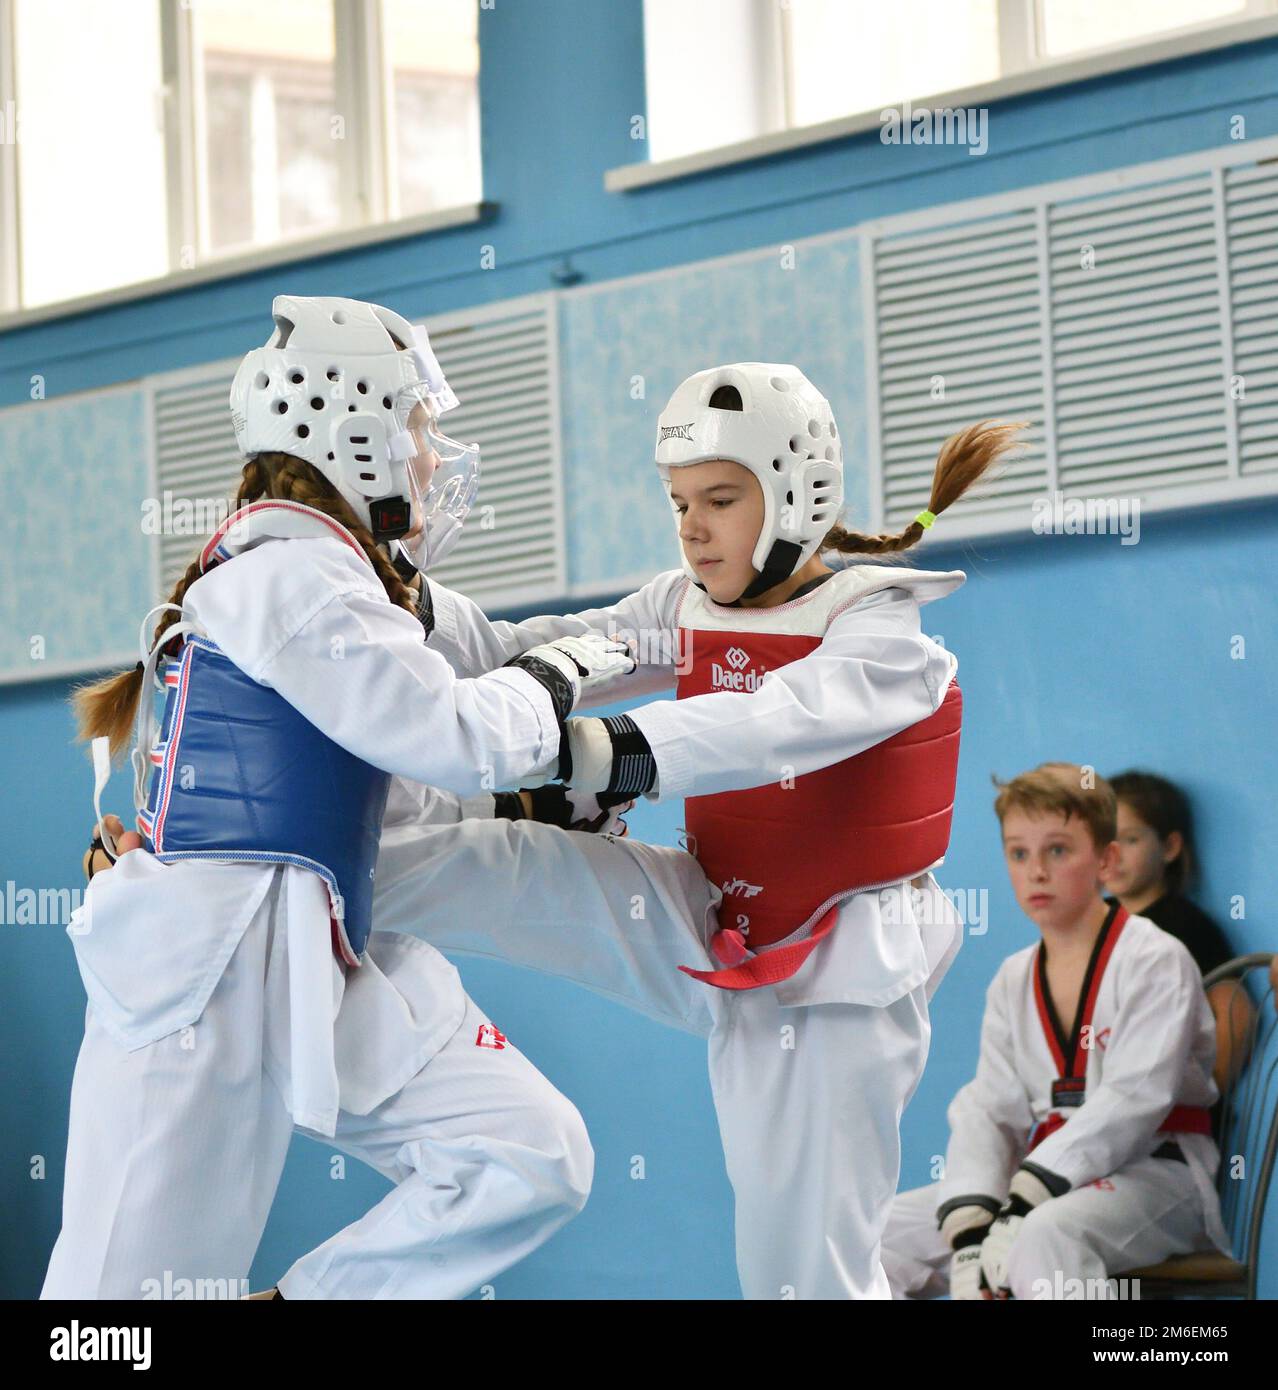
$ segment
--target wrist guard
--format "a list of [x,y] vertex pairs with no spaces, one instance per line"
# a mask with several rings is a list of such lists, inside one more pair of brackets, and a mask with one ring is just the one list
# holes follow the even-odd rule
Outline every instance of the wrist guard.
[[938,1223],[943,1238],[953,1251],[983,1242],[995,1217],[993,1199],[983,1199],[979,1202],[969,1198],[964,1204],[953,1206],[942,1216]]
[[563,738],[562,727],[572,710],[576,697],[572,684],[562,672],[550,663],[535,656],[523,653],[507,661],[502,665],[524,670],[540,683],[550,695],[556,718],[561,727],[561,759]]
[[1046,1200],[1063,1195],[1070,1190],[1071,1184],[1060,1175],[1031,1162],[1023,1162],[1014,1175],[1009,1185],[1009,1203],[1021,1202],[1028,1211]]
[[611,806],[630,800],[651,790],[657,780],[657,766],[648,741],[633,719],[626,714],[599,719],[573,720],[566,726],[568,733],[561,741],[558,779],[581,789],[595,792],[601,806]]
[[647,739],[629,714],[604,718],[603,722],[612,743],[613,755],[611,772],[607,786],[601,795],[621,800],[629,799],[645,793],[651,789],[656,779],[656,763]]

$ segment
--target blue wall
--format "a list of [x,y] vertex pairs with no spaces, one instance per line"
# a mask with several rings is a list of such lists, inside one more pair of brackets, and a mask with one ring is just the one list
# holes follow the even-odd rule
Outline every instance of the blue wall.
[[[485,194],[501,206],[489,225],[388,244],[16,331],[0,339],[0,406],[27,400],[31,374],[43,375],[50,398],[236,354],[264,338],[269,296],[282,291],[371,297],[416,315],[542,290],[565,254],[592,281],[773,245],[902,211],[1223,145],[1238,113],[1252,138],[1278,132],[1278,41],[1260,44],[1010,101],[991,111],[989,154],[973,159],[961,147],[882,147],[875,134],[623,196],[602,191],[602,170],[641,155],[629,138],[630,115],[643,110],[640,0],[544,0],[536,5],[500,5],[481,16]],[[1278,505],[1145,519],[1138,547],[1097,536],[1002,540],[929,551],[924,564],[967,569],[970,583],[924,618],[960,657],[967,709],[957,823],[944,883],[990,894],[989,932],[970,939],[934,1005],[933,1061],[905,1122],[904,1184],[920,1183],[945,1141],[944,1104],[971,1072],[983,988],[1002,956],[1032,939],[1006,887],[991,810],[990,771],[1006,775],[1052,757],[1093,763],[1102,771],[1142,763],[1185,782],[1200,814],[1206,877],[1201,898],[1241,951],[1274,945],[1262,895],[1277,847],[1278,820],[1268,790],[1278,783],[1270,704],[1275,682],[1273,568]],[[471,993],[584,1111],[599,1157],[595,1195],[582,1217],[498,1285],[498,1297],[734,1296],[729,1195],[718,1146],[702,1047],[568,987],[489,963],[461,962]],[[57,1227],[67,1096],[84,1013],[70,942],[58,927],[3,926],[7,954],[0,1033],[13,1082],[0,1104],[4,1136],[0,1295],[33,1296]],[[0,809],[0,884],[76,886],[91,785],[86,759],[72,746],[64,680],[0,689],[5,798]],[[353,1167],[342,1185],[327,1178],[328,1149],[297,1140],[255,1268],[257,1287],[377,1198],[386,1184]],[[73,539],[97,528],[74,496],[69,540],[55,512],[45,524],[51,553],[66,555],[65,603],[78,607],[136,602],[100,582],[99,555]],[[664,384],[689,341],[733,341],[733,303],[683,300],[669,356],[633,366]],[[569,517],[573,556],[598,556],[598,536],[631,534],[604,472]],[[859,350],[859,314],[849,311],[844,342],[803,352],[803,324],[784,333],[785,355],[842,354],[851,373]],[[0,461],[3,512],[22,512],[26,471],[45,461],[9,451]],[[632,563],[666,567],[672,553],[655,524],[664,506],[654,490]],[[659,389],[636,411],[632,466],[645,467]],[[671,841],[678,812],[649,809],[631,819],[632,833]],[[37,546],[0,552],[6,594]],[[592,350],[578,316],[569,323],[564,360]],[[113,482],[134,487],[136,458],[120,457]],[[1246,920],[1226,920],[1231,895],[1246,895]],[[1271,1253],[1263,1293],[1278,1294],[1278,1258]],[[572,579],[588,583],[594,559],[573,558]],[[648,1180],[629,1180],[631,1155],[645,1155]],[[31,1155],[47,1156],[48,1177],[32,1182]],[[481,245],[495,247],[496,269],[479,270]],[[734,326],[743,342],[759,330],[746,314]],[[124,777],[116,778],[110,804],[128,805]],[[1246,660],[1230,659],[1233,636],[1246,637]]]

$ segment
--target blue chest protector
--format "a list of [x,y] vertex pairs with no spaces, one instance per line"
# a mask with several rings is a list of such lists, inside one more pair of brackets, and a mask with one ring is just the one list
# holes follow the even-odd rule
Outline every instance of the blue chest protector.
[[371,926],[373,883],[390,775],[347,752],[308,721],[280,695],[246,675],[209,639],[189,633],[178,658],[165,663],[167,695],[159,737],[151,755],[153,766],[147,805],[139,817],[148,848],[162,861],[201,860],[295,864],[315,872],[326,880],[332,904],[334,948],[342,959],[355,966],[365,950]]

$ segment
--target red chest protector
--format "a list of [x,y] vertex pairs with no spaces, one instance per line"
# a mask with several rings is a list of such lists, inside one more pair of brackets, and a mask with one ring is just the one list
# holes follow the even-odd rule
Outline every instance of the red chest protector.
[[[958,684],[952,681],[940,706],[931,716],[861,753],[820,770],[795,777],[778,761],[775,780],[758,788],[687,798],[685,820],[692,850],[710,881],[723,889],[719,930],[710,946],[728,969],[705,972],[679,967],[696,978],[721,988],[748,989],[785,980],[798,970],[817,943],[834,927],[841,900],[864,888],[897,883],[921,874],[943,856],[948,845],[955,791],[962,704]],[[679,676],[677,694],[681,698],[722,690],[754,691],[765,673],[802,658],[822,644],[820,635],[745,631],[684,627],[686,673]]]

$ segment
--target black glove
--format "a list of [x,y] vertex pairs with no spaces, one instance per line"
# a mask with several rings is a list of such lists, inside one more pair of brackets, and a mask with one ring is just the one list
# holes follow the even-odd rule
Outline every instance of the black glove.
[[526,819],[568,830],[589,833],[625,833],[625,825],[619,815],[633,805],[633,799],[604,795],[596,796],[555,784],[524,790],[532,805],[532,816],[525,816],[520,792],[495,793],[496,816],[514,820]]
[[[94,874],[114,865],[117,861],[117,857],[104,844],[100,831],[95,831],[88,850],[83,857],[82,865],[87,881],[91,881]],[[98,852],[105,856],[107,864],[95,864],[95,859]]]

